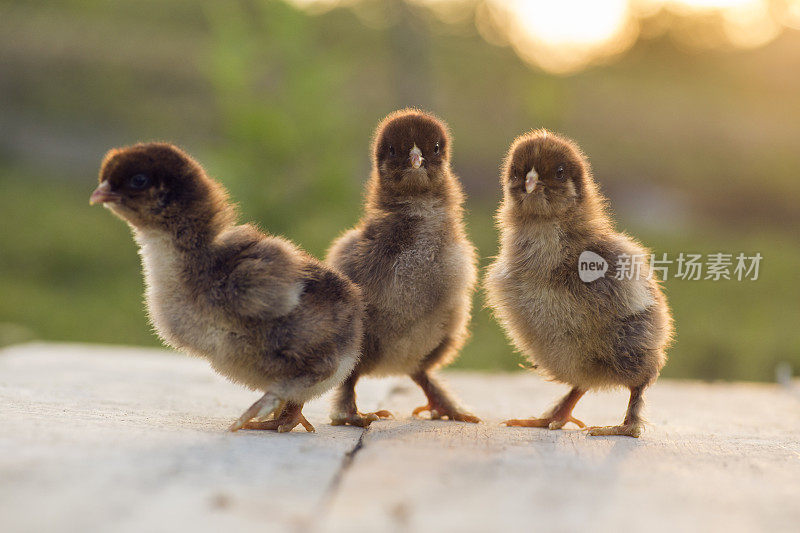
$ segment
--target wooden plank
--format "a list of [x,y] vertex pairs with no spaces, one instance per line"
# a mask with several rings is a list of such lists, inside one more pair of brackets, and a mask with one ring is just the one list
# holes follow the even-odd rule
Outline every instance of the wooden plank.
[[[258,396],[215,375],[205,362],[161,351],[73,345],[29,345],[0,351],[0,531],[171,531],[179,528],[200,531],[372,531],[437,530],[441,531],[623,529],[667,530],[796,531],[800,511],[800,397],[773,386],[661,382],[649,393],[651,426],[642,439],[590,438],[581,432],[499,427],[501,419],[538,414],[565,390],[531,375],[448,374],[453,388],[487,423],[479,425],[412,420],[409,412],[424,399],[409,379],[368,380],[358,385],[362,409],[391,408],[399,420],[379,422],[367,431],[327,425],[327,401],[315,401],[305,410],[318,434],[225,433],[223,428]],[[621,418],[627,400],[622,393],[589,394],[577,407],[575,415],[590,424],[612,424]]]
[[[590,437],[578,430],[555,431],[499,426],[500,420],[539,414],[566,389],[531,375],[500,375],[450,374],[451,385],[487,422],[481,425],[401,419],[372,425],[318,526],[320,531],[572,531],[581,530],[604,531],[636,530],[651,531],[797,531],[800,514],[800,407],[797,397],[771,385],[716,385],[662,381],[649,392],[651,426],[641,439],[613,437]],[[623,392],[586,395],[574,414],[589,424],[616,424],[622,419],[627,399]],[[405,416],[424,399],[411,384],[395,388],[386,406]]]
[[[186,528],[195,531],[284,531],[305,527],[324,503],[347,454],[356,446],[363,430],[329,426],[327,400],[318,400],[308,405],[305,414],[318,430],[312,435],[300,429],[286,436],[268,432],[225,433],[227,426],[259,396],[255,393],[231,384],[215,374],[205,362],[163,351],[74,345],[28,345],[0,351],[0,532],[33,531],[86,532],[97,531],[172,531]],[[366,401],[378,403],[390,383],[367,381],[359,391]]]

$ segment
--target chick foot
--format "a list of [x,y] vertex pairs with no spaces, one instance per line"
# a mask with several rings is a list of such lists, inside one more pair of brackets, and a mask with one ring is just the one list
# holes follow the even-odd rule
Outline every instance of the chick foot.
[[523,419],[513,419],[502,422],[507,426],[548,428],[552,430],[562,429],[568,422],[572,422],[581,428],[587,427],[583,422],[575,418],[572,413],[575,406],[580,399],[586,392],[578,388],[574,388],[565,396],[552,408],[539,418]]
[[532,427],[547,428],[553,430],[562,429],[568,422],[572,422],[581,428],[585,428],[586,426],[583,422],[571,416],[564,418],[549,417],[526,419],[513,419],[507,420],[501,423],[511,427]]
[[625,436],[637,438],[639,437],[643,431],[643,424],[635,423],[625,424],[615,426],[596,426],[585,428],[590,436]]
[[267,420],[252,420],[245,423],[241,429],[262,430],[275,430],[280,433],[288,432],[295,428],[297,425],[301,425],[305,428],[307,432],[315,432],[314,426],[306,419],[302,413],[302,405],[289,402],[279,415],[273,419]]
[[230,426],[229,431],[234,432],[239,430],[248,422],[255,418],[260,418],[268,416],[279,410],[282,406],[281,400],[273,394],[269,393],[265,393],[264,395],[242,414],[240,418]]
[[412,412],[412,416],[418,417],[419,414],[425,411],[430,412],[430,420],[439,420],[445,418],[454,421],[459,421],[473,423],[479,423],[482,421],[478,417],[470,413],[462,411],[455,407],[449,406],[433,405],[429,403],[426,405],[415,408]]
[[626,415],[621,425],[613,426],[595,426],[587,428],[588,434],[592,436],[627,436],[637,438],[641,435],[644,429],[644,422],[641,416],[641,412],[643,405],[643,386],[631,387],[631,394]]
[[389,410],[380,410],[372,413],[361,413],[356,411],[350,412],[342,412],[331,415],[331,424],[335,426],[346,425],[350,425],[360,427],[367,427],[373,422],[383,419],[394,418],[394,416]]
[[421,371],[411,376],[415,383],[420,386],[428,401],[426,405],[415,408],[412,412],[412,416],[418,416],[421,412],[430,411],[430,420],[438,420],[445,417],[450,420],[473,423],[481,423],[480,418],[464,410],[458,406],[456,401],[452,399],[451,395],[437,379],[427,371]]

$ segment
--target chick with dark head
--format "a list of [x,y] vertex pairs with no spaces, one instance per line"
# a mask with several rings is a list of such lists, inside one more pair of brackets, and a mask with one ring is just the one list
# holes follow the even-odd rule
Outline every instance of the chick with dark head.
[[[588,390],[622,386],[630,389],[630,403],[623,423],[617,426],[589,428],[590,434],[639,436],[644,426],[642,415],[644,389],[656,379],[666,360],[665,351],[672,335],[672,319],[658,280],[647,277],[647,250],[627,235],[615,231],[605,208],[606,201],[598,190],[585,157],[573,141],[543,130],[536,130],[517,138],[510,147],[501,175],[504,196],[497,217],[500,234],[500,252],[486,273],[485,284],[489,304],[511,340],[548,378],[570,385],[571,391],[542,417],[507,421],[506,425],[560,429],[569,422],[585,426],[571,414],[577,402]],[[579,262],[583,254],[590,254],[608,266],[608,271],[598,278],[581,280]],[[617,276],[617,265],[622,257],[637,257],[646,262],[641,267],[642,276]]]
[[269,429],[288,432],[300,423],[311,432],[313,427],[302,414],[302,404],[339,384],[350,374],[359,357],[362,333],[362,303],[359,290],[353,283],[282,238],[266,235],[250,225],[236,225],[236,212],[221,184],[208,177],[202,167],[180,149],[164,143],[147,143],[109,151],[102,164],[98,186],[91,196],[90,203],[101,203],[130,226],[140,251],[146,284],[146,300],[149,316],[158,335],[171,347],[208,359],[215,370],[233,381],[264,393],[229,429]]
[[359,413],[356,406],[355,384],[362,375],[409,375],[422,389],[428,400],[427,405],[416,409],[414,415],[428,409],[432,418],[477,422],[478,418],[463,409],[445,389],[433,372],[456,357],[467,336],[472,293],[476,278],[475,251],[465,234],[462,211],[463,195],[459,181],[449,168],[450,138],[444,122],[429,114],[412,108],[391,113],[379,124],[373,142],[373,165],[363,217],[356,227],[348,231],[332,244],[327,261],[361,287],[366,305],[363,352],[359,363],[341,387],[331,416],[334,424],[369,425],[372,421],[391,415],[386,411]]
[[401,201],[417,196],[443,196],[447,193],[449,157],[448,135],[445,125],[437,119],[429,115],[417,112],[402,111],[388,116],[378,129],[374,143],[374,160],[379,178],[376,183],[378,190],[373,193],[382,194],[382,199],[390,203]]

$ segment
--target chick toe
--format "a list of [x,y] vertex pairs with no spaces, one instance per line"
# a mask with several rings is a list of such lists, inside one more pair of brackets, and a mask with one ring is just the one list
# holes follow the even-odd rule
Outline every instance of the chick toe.
[[307,432],[315,432],[313,425],[306,419],[302,413],[302,405],[297,404],[287,403],[278,416],[273,419],[267,420],[252,420],[245,423],[241,429],[258,430],[272,430],[283,433],[293,430],[296,426],[301,425],[305,428]]
[[622,424],[624,425],[610,426],[597,426],[586,428],[587,431],[590,436],[626,436],[636,438],[640,437],[643,430],[643,424]]
[[278,411],[282,404],[279,398],[270,393],[266,393],[241,415],[239,419],[230,426],[229,431],[234,432],[243,428],[249,422],[255,418],[262,418],[270,415]]
[[313,425],[301,414],[300,420],[300,424],[305,428],[307,432],[315,432],[315,429]]
[[547,427],[551,424],[552,420],[551,418],[533,418],[529,419],[510,419],[500,423],[510,427],[538,427],[543,428]]
[[553,420],[548,427],[552,430],[561,429],[569,422],[574,424],[581,428],[585,428],[586,424],[572,416],[563,419]]
[[373,422],[383,419],[394,418],[394,416],[389,410],[379,410],[379,411],[368,413],[353,412],[349,413],[338,413],[331,416],[331,424],[335,426],[346,425],[350,425],[360,427],[367,427]]
[[452,421],[458,421],[472,423],[480,423],[482,419],[468,412],[463,411],[457,407],[447,406],[436,406],[429,403],[426,405],[415,408],[412,412],[412,416],[419,417],[420,413],[427,411],[430,413],[430,420],[439,420],[445,418]]
[[512,427],[532,427],[547,428],[551,430],[558,430],[563,428],[566,424],[570,422],[582,428],[587,427],[584,423],[570,415],[563,418],[549,417],[525,419],[513,419],[502,422],[507,426]]

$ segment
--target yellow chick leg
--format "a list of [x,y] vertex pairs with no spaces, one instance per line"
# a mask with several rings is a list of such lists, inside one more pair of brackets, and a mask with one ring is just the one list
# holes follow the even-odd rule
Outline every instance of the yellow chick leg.
[[586,391],[574,387],[560,402],[541,418],[521,419],[511,419],[502,423],[508,426],[523,427],[535,427],[548,428],[552,430],[561,429],[566,423],[571,422],[577,425],[581,428],[586,428],[585,424],[572,416],[572,411],[577,403]]
[[644,430],[644,423],[641,414],[644,402],[643,395],[643,391],[644,387],[632,387],[630,399],[625,419],[621,425],[601,427],[597,426],[586,428],[590,436],[626,436],[638,438]]

